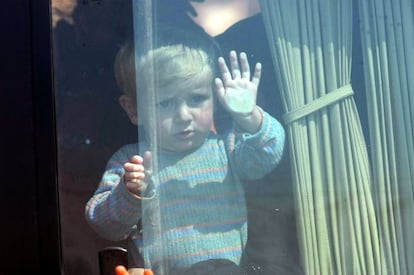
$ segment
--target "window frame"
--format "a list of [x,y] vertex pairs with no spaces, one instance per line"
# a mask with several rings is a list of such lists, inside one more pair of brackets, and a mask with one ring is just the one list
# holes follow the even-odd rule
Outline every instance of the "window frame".
[[1,238],[2,247],[0,273],[48,273],[57,274],[61,273],[61,255],[58,186],[57,181],[57,161],[52,60],[50,0],[23,0],[19,1],[7,0],[2,3],[1,31],[7,42],[1,45],[4,56],[1,68],[0,90],[4,91],[1,109],[3,113],[0,124],[7,126],[2,135],[2,156],[4,171],[3,185],[0,197],[3,220],[7,222]]

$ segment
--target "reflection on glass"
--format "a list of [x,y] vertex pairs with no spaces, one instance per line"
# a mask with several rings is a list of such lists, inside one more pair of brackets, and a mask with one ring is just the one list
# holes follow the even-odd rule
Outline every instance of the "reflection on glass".
[[113,152],[123,144],[136,140],[136,129],[129,124],[118,103],[119,91],[114,76],[113,61],[120,44],[131,36],[132,29],[131,4],[127,1],[103,0],[90,1],[66,0],[52,0],[54,28],[53,27],[54,67],[58,143],[59,195],[61,211],[61,225],[63,268],[65,274],[98,274],[98,250],[114,244],[97,236],[84,219],[85,204],[95,190],[107,160]]
[[[64,274],[98,274],[98,251],[108,246],[125,246],[132,239],[130,267],[147,265],[165,272],[192,264],[191,274],[198,268],[212,272],[216,266],[237,270],[240,255],[224,248],[233,240],[236,248],[243,247],[242,269],[249,274],[303,274],[302,269],[307,273],[329,274],[364,269],[379,273],[407,274],[413,268],[412,232],[414,228],[413,170],[412,75],[414,61],[411,53],[414,40],[412,4],[409,0],[375,1],[357,0],[279,1],[257,0],[155,0],[151,1],[87,0],[52,0],[53,30],[59,169],[59,197],[61,210]],[[253,78],[256,62],[262,63],[260,82],[255,99],[263,111],[263,123],[258,131],[266,126],[267,114],[281,121],[284,114],[310,102],[343,86],[355,94],[290,123],[283,121],[289,135],[285,148],[289,149],[274,168],[260,179],[243,179],[247,175],[252,175],[257,167],[240,170],[244,156],[232,158],[232,153],[245,151],[230,143],[232,127],[240,128],[237,112],[247,119],[258,110],[248,97],[234,97],[227,89],[238,71],[231,71],[239,63],[240,74],[247,72],[242,58],[228,58],[231,50],[246,52]],[[174,44],[191,42],[183,52],[192,52],[190,60],[185,53],[172,69],[149,57],[148,51],[163,44],[160,33],[165,26],[184,29],[189,37],[175,36]],[[109,227],[106,238],[100,237],[84,219],[85,205],[95,192],[98,203],[89,207],[98,210],[90,215],[111,225],[111,219],[134,220],[134,228],[120,226],[119,230]],[[202,126],[201,136],[194,128],[184,128],[177,134],[183,142],[177,144],[169,139],[168,121],[177,109],[183,121],[202,107],[208,107],[195,125]],[[103,200],[125,196],[121,202],[113,201],[113,205],[132,204],[130,208],[119,211],[111,207],[99,209],[99,192]],[[188,241],[194,236],[208,236],[215,240],[233,230],[240,233],[236,242],[231,234],[221,243]],[[222,136],[230,138],[217,143],[216,149],[225,149],[209,158],[204,141],[221,140]],[[217,190],[230,180],[239,190],[230,202],[227,190]],[[194,49],[200,36],[214,42],[212,48]],[[179,263],[191,257],[173,252],[175,247],[189,250],[195,256],[185,264]],[[216,93],[215,76],[222,78],[225,96]],[[219,66],[215,54],[225,56],[229,72],[223,75],[224,63]],[[119,58],[114,71],[114,60],[121,47],[129,57]],[[180,76],[184,68],[199,72],[189,78]],[[220,260],[199,262],[215,251]],[[242,143],[250,143],[256,134],[242,135]],[[220,170],[218,161],[230,162],[230,169]],[[359,112],[363,135],[356,115],[351,115],[347,107]],[[121,147],[132,151],[124,156],[114,153]],[[145,170],[130,174],[123,172],[138,166]],[[190,162],[188,158],[201,151],[206,153]],[[114,187],[115,183],[126,177],[127,184]],[[142,3],[153,4],[152,8],[139,10]],[[130,194],[141,197],[140,211],[133,211],[140,200]],[[209,60],[204,67],[193,60]],[[159,78],[173,74],[173,81]],[[368,157],[363,144],[363,137],[367,141]],[[253,162],[260,165],[264,161],[261,157]],[[140,154],[142,158],[130,159],[133,154]],[[217,167],[206,169],[200,177],[201,167]],[[261,151],[253,151],[249,161]],[[114,190],[114,195],[106,196],[108,190]],[[356,155],[364,155],[362,163]],[[122,162],[130,162],[126,170]],[[121,235],[113,237],[112,230]],[[135,98],[136,85],[139,96]]]
[[[144,33],[133,31],[132,14],[134,9],[129,1],[60,1],[54,0],[54,23],[55,73],[59,151],[60,195],[64,266],[65,274],[98,274],[98,250],[117,244],[128,247],[131,267],[145,265],[165,274],[192,266],[193,270],[207,265],[273,274],[278,270],[295,269],[297,262],[295,231],[287,154],[282,155],[283,140],[281,127],[277,122],[281,116],[280,99],[274,96],[274,74],[260,15],[254,16],[240,22],[224,32],[230,23],[219,30],[210,29],[202,19],[218,1],[157,1],[156,10],[158,22],[153,47],[158,48],[149,54]],[[258,5],[248,1],[226,1],[226,6],[230,3],[247,6],[235,8],[236,20],[257,13]],[[163,50],[158,49],[164,43],[174,44],[183,43],[186,47],[167,47]],[[93,226],[89,226],[84,218],[84,208],[89,200],[88,216]],[[214,35],[221,34],[212,39],[193,19]],[[214,262],[201,262],[210,258],[221,259]],[[231,50],[236,50],[237,56],[228,57]],[[177,34],[176,28],[185,29],[185,33]],[[257,62],[262,62],[262,69],[254,67]],[[139,145],[135,125],[139,125]],[[221,54],[226,61],[216,61]],[[164,56],[165,61],[154,58]],[[134,96],[138,86],[138,99]],[[222,92],[217,94],[217,84]],[[216,83],[216,75],[222,80]],[[145,170],[134,172],[127,169]],[[166,26],[172,30],[163,31]]]

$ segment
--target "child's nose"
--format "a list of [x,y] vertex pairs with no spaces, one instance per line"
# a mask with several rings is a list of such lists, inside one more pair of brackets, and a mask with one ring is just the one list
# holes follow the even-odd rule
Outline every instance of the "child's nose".
[[185,104],[180,104],[177,109],[177,113],[176,116],[178,120],[185,121],[191,120],[191,112],[189,107]]

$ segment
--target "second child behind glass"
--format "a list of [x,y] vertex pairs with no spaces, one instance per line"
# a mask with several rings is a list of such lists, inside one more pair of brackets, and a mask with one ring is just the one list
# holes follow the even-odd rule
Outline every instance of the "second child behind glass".
[[[122,240],[139,233],[137,223],[141,218],[143,225],[143,242],[138,239],[133,240],[135,247],[144,256],[146,267],[156,269],[157,264],[167,265],[166,270],[184,270],[199,262],[211,259],[227,259],[240,266],[247,239],[247,212],[242,179],[259,179],[274,169],[282,157],[285,135],[281,124],[255,104],[262,66],[257,63],[252,76],[245,53],[230,52],[230,69],[222,57],[217,60],[221,78],[215,78],[212,58],[202,49],[182,44],[160,46],[142,57],[137,65],[140,85],[138,91],[138,114],[135,96],[125,87],[133,87],[134,76],[122,75],[126,72],[135,72],[131,67],[133,55],[132,47],[123,47],[117,58],[117,75],[124,93],[120,98],[120,103],[133,124],[143,126],[146,131],[146,141],[124,146],[111,157],[98,188],[86,207],[86,218],[93,228],[103,237],[112,240]],[[214,133],[214,92],[223,108],[231,115],[234,122],[233,129],[220,135]],[[159,221],[160,235],[155,235],[151,228],[153,207],[159,211]],[[149,82],[154,76],[148,68],[152,66],[156,67],[157,91],[150,90]],[[157,153],[157,172],[152,174],[152,153]],[[155,122],[150,115],[150,108],[155,108]],[[155,103],[151,102],[149,93],[155,93]],[[156,137],[149,136],[155,126]],[[156,152],[151,152],[151,144],[156,145]]]

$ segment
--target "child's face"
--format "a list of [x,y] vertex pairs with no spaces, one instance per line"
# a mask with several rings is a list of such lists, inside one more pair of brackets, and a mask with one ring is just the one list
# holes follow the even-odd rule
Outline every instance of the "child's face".
[[[212,75],[210,71],[204,73],[198,77],[178,83],[167,85],[158,91],[155,106],[156,117],[154,122],[157,130],[157,137],[158,147],[163,150],[175,152],[185,152],[193,150],[202,145],[212,128],[213,122],[213,98],[211,80]],[[148,120],[143,116],[143,122],[146,129],[150,126]]]

